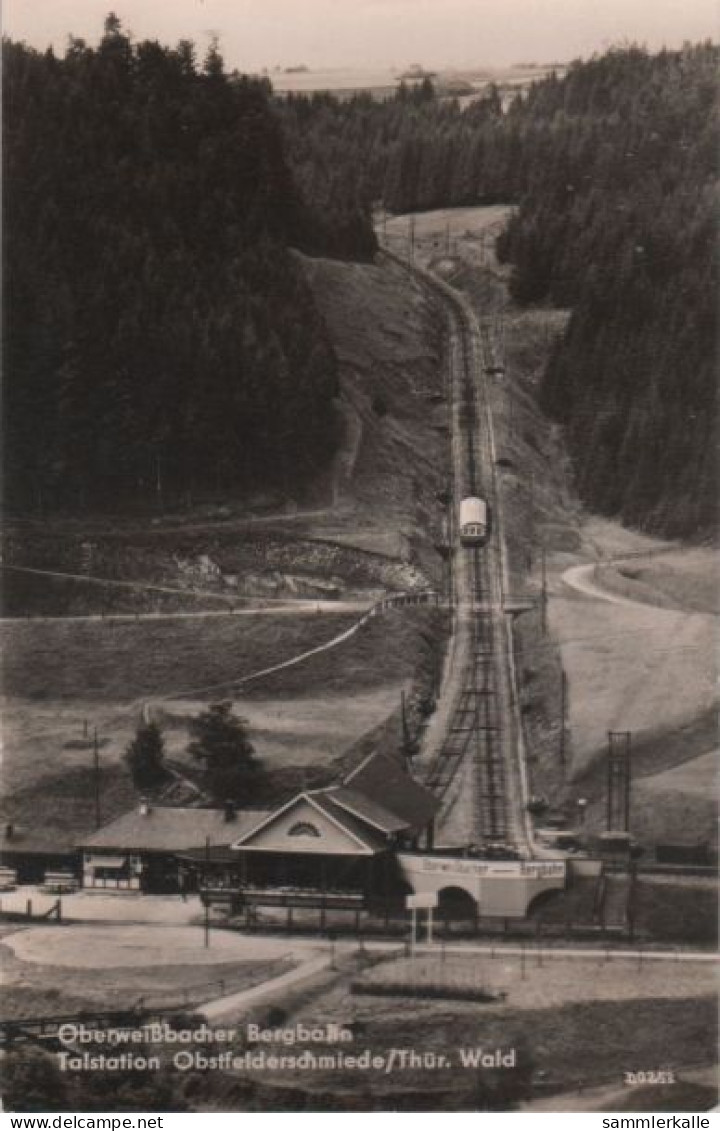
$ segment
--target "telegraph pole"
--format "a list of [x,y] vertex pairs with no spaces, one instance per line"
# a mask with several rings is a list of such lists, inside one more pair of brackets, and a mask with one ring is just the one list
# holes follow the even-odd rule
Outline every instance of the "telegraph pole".
[[409,751],[411,743],[406,710],[406,698],[405,691],[401,689],[401,717],[402,739],[403,749],[407,755]]
[[411,262],[414,262],[415,246],[415,238],[416,222],[415,215],[411,214],[409,221],[409,229],[408,233],[409,245],[409,257]]
[[527,559],[527,568],[529,572],[533,569],[535,558],[534,553],[535,531],[535,490],[534,477],[530,476],[529,481],[529,510],[528,521],[530,541]]
[[100,827],[101,820],[100,815],[100,780],[99,749],[97,727],[95,727],[93,733],[93,769],[94,791],[94,803],[95,825],[96,830]]
[[159,509],[163,509],[163,493],[161,471],[161,458],[159,453],[156,453],[155,458],[156,484],[157,505]]
[[547,634],[547,606],[548,600],[547,587],[546,552],[544,543],[541,548],[541,574],[542,578],[541,601],[541,621],[543,634]]
[[618,732],[608,731],[608,769],[607,792],[607,832],[614,831],[617,819],[621,822],[620,827],[622,831],[628,832],[630,823],[631,758],[631,732]]
[[205,886],[204,909],[204,946],[207,950],[209,946],[209,930],[210,926],[209,917],[209,867],[210,845],[210,837],[206,835],[205,842]]
[[566,723],[567,701],[567,678],[564,668],[561,672],[561,708],[560,706],[561,720],[559,755],[560,764],[565,770],[566,760]]

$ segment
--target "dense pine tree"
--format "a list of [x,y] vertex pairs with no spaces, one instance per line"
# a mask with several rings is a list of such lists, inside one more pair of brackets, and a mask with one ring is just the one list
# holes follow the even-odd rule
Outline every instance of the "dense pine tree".
[[717,82],[718,50],[708,44],[653,56],[640,49],[617,50],[572,68],[564,81],[541,85],[531,94],[526,112],[541,111],[553,129],[550,161],[536,164],[526,196],[499,243],[501,253],[513,263],[512,292],[519,301],[550,301],[573,308],[570,325],[546,373],[541,396],[547,409],[565,424],[582,497],[596,510],[623,518],[628,523],[673,536],[702,535],[717,527],[716,407],[717,265],[715,254],[714,184],[718,173],[716,141],[720,119]]
[[259,783],[262,768],[247,734],[246,721],[233,714],[231,702],[218,702],[210,705],[203,713],[191,720],[190,729],[192,740],[187,749],[192,757],[203,764],[203,782],[207,791],[216,803],[221,804],[227,801],[246,802]]
[[154,723],[143,723],[138,726],[135,737],[125,751],[125,760],[131,773],[135,787],[140,791],[153,790],[165,783],[169,776],[164,761],[164,740],[159,726]]
[[653,55],[638,47],[615,49],[539,81],[503,109],[496,88],[462,111],[456,101],[405,88],[383,103],[362,95],[344,102],[327,95],[289,98],[281,106],[292,163],[307,186],[351,183],[360,200],[399,212],[496,202],[518,205],[498,245],[499,255],[513,265],[511,292],[519,303],[552,303],[573,309],[571,324],[550,365],[541,394],[547,409],[565,423],[582,496],[594,508],[646,528],[673,535],[704,533],[716,526],[715,397],[715,344],[717,340],[717,274],[714,208],[720,114],[717,79],[720,50],[708,43]]
[[710,43],[652,55],[639,47],[616,49],[535,83],[504,108],[495,86],[464,109],[426,83],[381,102],[365,94],[342,100],[323,94],[272,99],[268,81],[226,76],[216,44],[198,68],[191,44],[132,43],[112,17],[96,51],[73,39],[63,59],[5,44],[6,281],[5,430],[7,496],[15,503],[40,507],[143,500],[265,482],[294,483],[327,460],[334,445],[335,362],[303,278],[287,250],[289,243],[313,253],[370,259],[377,248],[368,217],[378,203],[395,212],[506,201],[518,205],[497,250],[513,267],[512,294],[520,303],[549,302],[573,308],[570,328],[555,354],[541,392],[547,409],[566,424],[583,497],[595,508],[658,531],[681,535],[709,529],[715,522],[714,412],[717,266],[714,257],[714,186],[717,176],[719,50]]
[[322,238],[285,162],[281,132],[269,101],[267,82],[227,78],[216,44],[199,69],[189,42],[170,50],[154,42],[133,43],[112,15],[97,50],[72,39],[63,58],[8,42],[4,44],[6,300],[4,439],[6,498],[14,505],[46,509],[162,500],[257,483],[297,484],[328,459],[334,447],[336,362],[301,270],[287,249],[290,244],[323,251]]

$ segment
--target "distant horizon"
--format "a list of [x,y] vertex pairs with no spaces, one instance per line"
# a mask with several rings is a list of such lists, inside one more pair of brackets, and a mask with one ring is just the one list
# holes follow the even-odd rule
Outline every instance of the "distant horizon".
[[[421,67],[424,74],[439,74],[477,72],[483,71],[492,72],[499,70],[505,71],[513,69],[542,69],[567,66],[571,63],[571,59],[556,59],[551,61],[539,60],[525,60],[502,64],[495,64],[481,61],[464,65],[435,63],[414,60],[408,63],[390,64],[372,64],[351,66],[339,64],[315,65],[307,65],[301,60],[293,64],[279,64],[263,68],[269,73],[290,73],[302,69],[304,73],[313,74],[335,73],[360,74],[375,72],[382,74],[405,73],[415,66]],[[222,43],[220,49],[222,54]]]
[[63,55],[70,35],[96,45],[102,34],[104,19],[111,10],[118,15],[127,33],[137,40],[154,39],[173,47],[181,39],[193,40],[200,60],[213,36],[217,36],[227,70],[277,73],[291,67],[305,66],[311,71],[403,71],[414,63],[438,71],[492,70],[534,64],[540,67],[559,66],[625,44],[635,44],[654,52],[718,37],[719,26],[715,0],[690,0],[680,12],[675,0],[610,0],[599,6],[594,0],[301,0],[195,0],[6,0],[3,16],[3,33],[41,51],[50,46]]

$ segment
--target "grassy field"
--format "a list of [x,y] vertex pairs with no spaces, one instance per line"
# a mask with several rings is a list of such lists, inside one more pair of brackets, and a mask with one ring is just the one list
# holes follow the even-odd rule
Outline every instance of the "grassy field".
[[[195,700],[226,697],[232,692],[222,684],[326,642],[354,623],[355,616],[308,617],[205,618],[163,622],[116,623],[28,622],[4,625],[4,728],[6,749],[3,786],[6,792],[15,793],[33,786],[39,779],[89,767],[92,752],[82,746],[85,719],[99,731],[103,767],[118,763],[139,719],[142,701],[196,691]],[[198,689],[221,684],[203,696]]]
[[[494,252],[494,240],[506,223],[511,211],[509,206],[501,205],[464,207],[433,210],[416,214],[413,218],[415,239],[414,244],[416,261],[425,266],[432,262],[435,269],[440,268],[440,273],[451,275],[453,270],[451,262],[455,258],[454,271],[461,269],[464,263],[474,267],[489,267],[497,271],[499,267]],[[378,228],[379,238],[385,239],[390,250],[402,256],[408,256],[411,217],[403,215],[389,217],[386,224]],[[450,261],[445,269],[444,258]]]
[[[493,1072],[461,1067],[458,1048],[516,1049],[519,1063],[526,1065],[525,1073],[542,1074],[543,1086],[561,1090],[614,1078],[621,1084],[625,1071],[642,1067],[681,1069],[683,1065],[714,1062],[716,1050],[717,1015],[714,992],[672,996],[635,996],[611,1000],[566,1001],[560,986],[553,1006],[529,1008],[513,1000],[516,982],[505,1006],[359,996],[348,998],[345,988],[339,985],[303,1011],[302,1022],[309,1024],[338,1019],[347,1025],[352,1017],[362,1032],[362,1047],[386,1054],[391,1047],[447,1053],[453,1065],[447,1069],[410,1068],[391,1077],[373,1075],[367,1082],[381,1110],[402,1102],[401,1095],[415,1092],[416,1111],[433,1109],[432,1093],[448,1091],[443,1111],[472,1109],[474,1089],[481,1083],[493,1084]],[[323,1092],[341,1106],[358,1099],[358,1074],[343,1072],[314,1073],[310,1083],[301,1073],[279,1073],[278,1083],[311,1090],[313,1097]],[[623,973],[616,974],[617,982],[633,981]],[[542,980],[548,972],[544,966],[537,977]]]
[[[550,635],[543,635],[538,614],[519,617],[515,630],[532,789],[557,803],[580,794],[590,798],[588,825],[602,823],[605,781],[600,769],[609,729],[633,731],[633,829],[642,841],[712,835],[718,790],[712,775],[710,751],[716,749],[717,666],[714,658],[718,596],[716,553],[710,547],[674,548],[605,520],[584,515],[573,494],[572,477],[559,430],[538,412],[535,396],[546,360],[567,319],[566,312],[545,310],[514,311],[506,296],[506,275],[493,258],[492,241],[506,214],[500,208],[429,213],[416,217],[415,228],[419,260],[430,261],[470,295],[481,317],[488,316],[507,374],[489,381],[499,459],[498,480],[503,498],[511,582],[515,592],[537,594],[541,583],[541,546],[545,546],[550,590]],[[601,566],[600,579],[611,591],[640,602],[635,606],[588,600],[569,591],[560,580],[565,569],[578,562],[630,553],[632,558]],[[559,762],[561,669],[568,675],[569,716],[565,736],[566,767]],[[399,252],[407,238],[408,217],[397,217],[388,227]],[[664,774],[682,763],[683,772]]]
[[[55,840],[58,849],[73,850],[78,839],[95,831],[94,804],[94,779],[91,770],[91,755],[86,752],[84,764],[77,761],[71,767],[60,760],[43,763],[33,762],[33,775],[28,774],[26,787],[10,791],[2,799],[2,819],[24,830],[41,829]],[[100,797],[101,822],[106,823],[137,805],[138,798],[129,773],[121,762],[116,761],[108,765],[101,758]]]
[[[440,529],[441,508],[436,495],[444,487],[448,437],[435,425],[446,409],[433,405],[442,386],[440,329],[424,294],[397,269],[305,259],[308,276],[338,352],[347,431],[330,484],[322,484],[299,500],[228,499],[165,515],[92,516],[14,524],[8,533],[6,561],[47,569],[82,572],[86,542],[91,544],[93,574],[125,581],[215,590],[224,597],[249,593],[277,595],[314,580],[333,585],[342,596],[359,594],[370,603],[381,591],[414,588],[439,580],[440,560],[432,545]],[[327,641],[356,619],[353,615],[212,617],[131,623],[16,623],[3,625],[6,758],[4,787],[15,795],[21,820],[52,815],[42,795],[51,789],[69,814],[72,804],[65,783],[81,790],[81,808],[88,804],[82,784],[93,754],[84,740],[97,727],[110,814],[127,784],[118,765],[146,701],[171,698],[156,710],[166,728],[168,752],[180,756],[186,741],[186,719],[208,699],[230,696],[233,680]],[[370,628],[337,652],[248,687],[241,697],[259,753],[275,765],[322,763],[341,754],[394,715],[402,688],[412,691],[427,648],[425,622],[409,611]],[[14,584],[12,613],[28,608],[47,613],[195,608],[205,598],[96,587],[17,574]],[[320,507],[309,515],[295,513],[298,505]]]
[[4,694],[41,704],[45,699],[126,702],[142,698],[173,696],[217,685],[217,694],[233,681],[315,647],[340,634],[358,619],[357,614],[331,615],[214,617],[163,621],[117,622],[30,621],[3,625]]
[[[554,553],[550,559],[550,627],[561,645],[564,662],[570,676],[570,717],[576,760],[572,773],[579,774],[605,749],[607,729],[631,730],[638,743],[647,735],[655,741],[666,731],[674,731],[675,764],[709,749],[683,742],[683,728],[692,740],[691,725],[717,706],[714,652],[716,621],[715,615],[676,608],[658,608],[645,603],[615,604],[578,595],[563,585],[562,573],[574,560],[568,553]],[[586,544],[603,545],[608,524],[590,523],[585,534]],[[680,593],[679,567],[675,567],[675,593]],[[691,589],[696,594],[699,586],[692,580]]]
[[[665,1069],[682,1076],[685,1067],[715,1061],[717,1020],[714,970],[698,967],[638,964],[636,960],[574,961],[508,958],[499,951],[497,957],[400,960],[372,966],[359,976],[369,981],[399,976],[483,985],[507,993],[505,1001],[486,1004],[361,996],[350,993],[350,959],[343,959],[331,985],[324,982],[281,1003],[289,1010],[283,1024],[324,1025],[330,1022],[355,1026],[355,1046],[348,1051],[389,1055],[391,1048],[446,1054],[452,1066],[432,1071],[412,1066],[388,1076],[377,1071],[361,1075],[351,1069],[306,1073],[286,1071],[240,1076],[220,1073],[193,1081],[191,1103],[195,1110],[255,1110],[256,1103],[275,1111],[285,1098],[294,1110],[307,1105],[314,1110],[387,1110],[392,1107],[432,1110],[444,1099],[441,1110],[472,1110],[481,1091],[494,1095],[500,1107],[512,1100],[515,1085],[528,1097],[536,1080],[538,1094],[616,1081],[620,1087],[626,1071]],[[3,963],[9,978],[5,1012],[39,1013],[91,1004],[119,1005],[118,986],[124,987],[123,1006],[135,995],[169,994],[217,977],[249,986],[280,971],[283,959],[270,952],[265,960],[227,961],[221,947],[212,965],[189,964],[181,952],[175,966],[162,965],[160,951],[148,947],[146,963],[141,962],[142,929],[134,928],[135,964],[112,965],[127,946],[119,931],[102,963],[96,945],[87,968],[82,962],[82,941],[71,946],[73,965],[51,966],[36,961],[43,948],[35,946],[33,962],[4,952]],[[458,1049],[515,1050],[521,1069],[508,1072],[463,1067]],[[686,1102],[702,1110],[706,1091],[683,1093]],[[227,946],[257,948],[258,941],[230,935]],[[102,928],[71,928],[87,935],[87,947]],[[58,946],[68,929],[55,929]],[[278,1044],[267,1051],[288,1051]]]
[[[185,758],[189,719],[203,709],[203,698],[171,693],[284,659],[334,636],[355,619],[334,614],[329,616],[240,618],[230,622],[216,618],[160,623],[154,621],[124,624],[111,628],[99,623],[23,623],[5,627],[17,641],[8,654],[5,703],[4,716],[6,743],[3,811],[6,819],[30,828],[40,822],[63,840],[91,831],[93,819],[92,743],[84,735],[84,720],[97,727],[100,740],[102,818],[107,821],[136,804],[136,795],[121,757],[140,718],[141,701],[146,701],[163,730],[167,753],[182,763]],[[246,719],[255,748],[281,791],[299,786],[305,770],[333,775],[336,760],[365,742],[398,748],[400,691],[407,691],[410,718],[420,697],[430,692],[444,645],[444,614],[422,607],[391,612],[373,619],[346,642],[300,664],[257,681],[236,694],[236,712]],[[219,688],[214,697],[229,697],[233,691]]]
[[336,500],[347,508],[346,513],[319,518],[314,529],[325,537],[383,552],[394,545],[392,552],[418,563],[430,579],[439,571],[439,560],[430,547],[440,528],[441,510],[436,494],[446,487],[448,456],[446,407],[437,400],[443,396],[443,371],[441,361],[441,325],[424,292],[394,265],[371,266],[322,260],[304,260],[309,283],[336,348],[341,374],[341,402],[354,442],[335,474]]
[[615,957],[610,960],[563,959],[562,953],[544,952],[541,959],[529,947],[525,963],[519,957],[507,957],[499,947],[495,957],[463,958],[453,954],[445,959],[421,957],[387,962],[372,968],[359,980],[369,989],[399,982],[414,987],[445,985],[450,993],[484,989],[495,995],[502,993],[507,995],[505,1002],[490,1002],[481,1007],[485,1018],[503,1017],[508,1008],[549,1010],[572,1003],[657,998],[684,998],[704,994],[712,994],[717,983],[717,970],[706,966],[673,965],[670,978],[666,964],[630,961]]
[[[665,544],[594,518],[583,527],[583,551],[590,557],[645,553],[647,557],[632,556],[610,567],[602,565],[596,582],[602,589],[609,578],[608,592],[630,604],[589,598],[570,590],[562,581],[563,571],[580,560],[579,555],[558,551],[549,556],[551,633],[560,644],[563,663],[569,678],[569,726],[573,757],[567,772],[571,795],[588,797],[587,828],[600,829],[605,821],[605,756],[608,729],[632,731],[633,789],[631,808],[631,830],[643,844],[651,845],[661,840],[714,840],[719,781],[713,767],[717,738],[717,666],[715,657],[716,615],[712,612],[713,554],[697,547],[664,554]],[[637,579],[618,573],[620,569],[638,575]]]
[[[711,753],[702,754],[666,771],[640,778],[635,782],[633,809],[633,830],[640,842],[648,844],[661,840],[680,843],[709,841],[713,844],[716,833],[719,785],[718,780],[718,753],[714,748]],[[716,719],[710,714],[707,718],[709,745],[714,745]]]
[[720,585],[717,550],[709,546],[666,551],[653,556],[632,558],[599,568],[598,578],[604,588],[632,599],[659,607],[674,608],[689,612],[720,614]]
[[718,933],[718,885],[714,878],[689,877],[678,879],[671,876],[642,876],[637,884],[634,902],[634,922],[639,937],[660,938],[683,945],[717,945]]
[[292,961],[285,959],[256,960],[242,963],[222,962],[203,969],[196,964],[167,966],[86,968],[77,970],[24,962],[16,958],[7,947],[2,947],[4,984],[0,991],[0,1010],[4,1019],[78,1012],[94,1006],[111,1009],[127,1009],[142,1000],[146,1005],[159,1007],[191,1005],[257,985],[292,968]]

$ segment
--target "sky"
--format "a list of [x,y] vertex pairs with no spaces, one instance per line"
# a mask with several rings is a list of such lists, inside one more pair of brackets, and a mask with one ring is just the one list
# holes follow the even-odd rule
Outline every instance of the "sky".
[[720,28],[717,0],[4,0],[3,33],[41,49],[51,44],[62,53],[70,33],[96,43],[107,11],[114,10],[136,39],[153,38],[172,45],[182,38],[193,39],[202,53],[212,34],[218,34],[227,68],[248,71],[304,64],[312,68],[396,68],[416,62],[428,67],[502,66],[520,62],[561,62],[598,52],[623,41],[642,43],[653,49],[679,46],[686,40],[717,39]]

